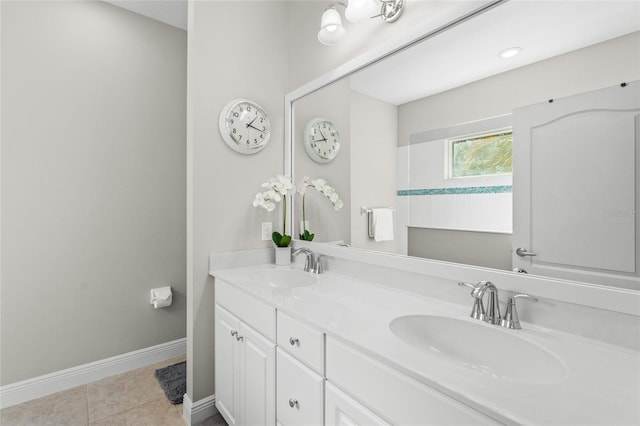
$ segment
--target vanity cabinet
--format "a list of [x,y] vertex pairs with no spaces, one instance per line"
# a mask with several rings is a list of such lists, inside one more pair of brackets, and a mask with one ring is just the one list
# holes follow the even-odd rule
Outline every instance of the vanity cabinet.
[[[428,425],[498,425],[496,421],[465,405],[370,357],[353,347],[328,337],[326,342],[327,412],[327,424],[351,424],[348,419],[354,418],[355,424],[371,424],[369,418],[375,418],[373,413],[360,405],[373,408],[385,421],[377,424],[388,424],[409,425],[413,424]],[[333,395],[329,396],[329,384],[339,387],[359,402],[357,406],[333,390]]]
[[496,425],[494,420],[374,358],[355,346],[332,336],[327,336],[311,324],[297,319],[222,281],[216,281],[215,320],[215,376],[216,406],[230,426],[259,425],[295,426],[310,425],[428,425]]
[[389,424],[364,406],[328,382],[327,381],[325,396],[325,425],[330,426],[367,426],[372,425],[389,426]]
[[[241,425],[275,425],[275,402],[276,388],[275,383],[276,361],[275,342],[256,330],[253,326],[256,320],[262,317],[273,317],[272,325],[275,325],[275,309],[254,299],[249,303],[255,310],[243,304],[244,297],[250,297],[221,283],[217,290],[222,289],[216,297],[215,312],[215,374],[216,406],[230,426]],[[232,312],[223,306],[234,306],[245,315],[236,317],[237,310]],[[264,322],[259,328],[265,329]],[[275,327],[270,334],[275,335]]]

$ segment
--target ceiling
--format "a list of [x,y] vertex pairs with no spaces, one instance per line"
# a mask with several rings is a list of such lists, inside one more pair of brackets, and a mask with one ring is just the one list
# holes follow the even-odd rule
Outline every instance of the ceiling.
[[159,21],[187,31],[187,0],[103,0],[103,1],[158,21]]
[[[351,89],[393,104],[398,105],[441,92],[497,74],[584,47],[640,30],[640,2],[608,0],[593,1],[559,0],[550,1],[530,0],[512,0],[477,17],[391,57],[351,76]],[[509,59],[499,58],[498,52],[516,45],[524,50],[518,55]]]

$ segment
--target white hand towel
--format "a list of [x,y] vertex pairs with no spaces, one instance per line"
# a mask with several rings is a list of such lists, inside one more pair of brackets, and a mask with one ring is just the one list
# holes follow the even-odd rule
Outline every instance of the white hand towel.
[[374,240],[377,242],[386,241],[391,241],[394,239],[393,230],[394,227],[393,222],[393,211],[389,208],[374,208],[372,211],[372,224]]

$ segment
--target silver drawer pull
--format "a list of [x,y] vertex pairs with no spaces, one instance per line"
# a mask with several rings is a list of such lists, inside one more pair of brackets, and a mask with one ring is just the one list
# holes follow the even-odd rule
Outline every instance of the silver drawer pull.
[[236,334],[236,336],[235,336],[237,341],[243,341],[243,336]]
[[295,399],[289,399],[289,405],[291,408],[298,407],[298,401]]
[[299,340],[298,338],[290,337],[289,342],[292,346],[299,345]]
[[238,332],[235,330],[231,330],[230,334],[235,337],[236,336]]

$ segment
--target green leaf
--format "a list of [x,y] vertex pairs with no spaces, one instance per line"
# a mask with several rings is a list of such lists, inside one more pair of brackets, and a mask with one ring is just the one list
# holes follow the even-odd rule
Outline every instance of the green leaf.
[[281,241],[280,239],[280,244],[278,244],[278,247],[288,247],[291,241],[291,236],[285,235],[283,235]]
[[315,235],[316,234],[311,234],[308,230],[304,230],[304,233],[298,235],[301,240],[309,241],[312,241]]
[[291,241],[291,236],[285,235],[283,235],[276,231],[275,230],[272,234],[272,239],[276,246],[279,247],[288,247]]

